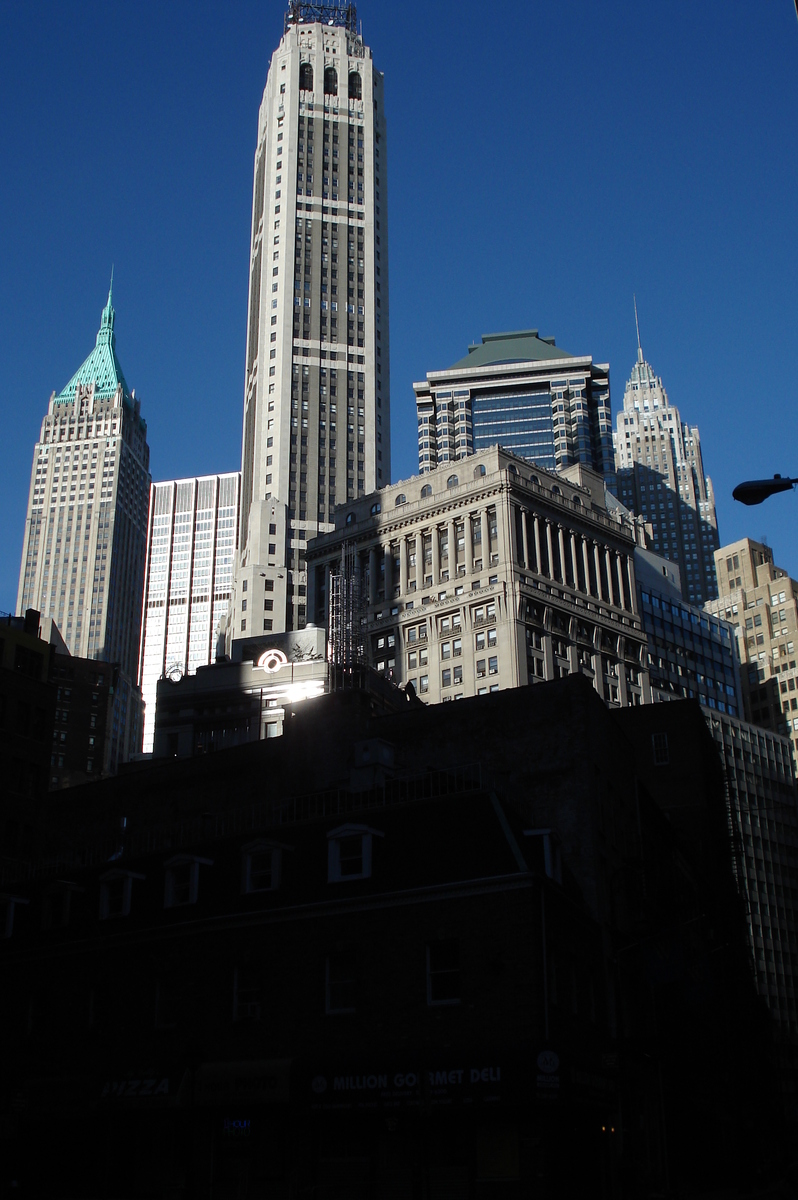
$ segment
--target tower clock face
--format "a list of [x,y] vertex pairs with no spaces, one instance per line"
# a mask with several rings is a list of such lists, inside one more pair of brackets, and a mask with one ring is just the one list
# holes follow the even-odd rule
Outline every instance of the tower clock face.
[[165,673],[165,677],[170,681],[177,684],[183,677],[184,672],[180,664],[175,663],[168,667]]

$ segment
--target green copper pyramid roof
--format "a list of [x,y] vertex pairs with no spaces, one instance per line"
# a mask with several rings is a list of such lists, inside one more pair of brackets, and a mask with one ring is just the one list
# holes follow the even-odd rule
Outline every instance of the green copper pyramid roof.
[[570,354],[555,346],[554,338],[539,338],[537,329],[504,333],[483,335],[481,344],[470,344],[468,355],[454,364],[450,369],[569,358]]
[[95,386],[95,397],[101,399],[113,397],[120,383],[125,397],[130,403],[131,397],[115,349],[115,337],[114,332],[115,312],[112,303],[113,274],[107,302],[102,314],[100,328],[97,335],[95,347],[79,369],[56,397],[56,403],[68,403],[74,399],[77,386],[88,387],[93,382]]

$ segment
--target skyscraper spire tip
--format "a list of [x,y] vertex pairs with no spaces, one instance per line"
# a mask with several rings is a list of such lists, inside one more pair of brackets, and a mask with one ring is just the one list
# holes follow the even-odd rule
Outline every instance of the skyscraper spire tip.
[[633,294],[636,327],[638,347],[638,362],[643,362],[643,357],[640,338],[638,315],[636,301],[636,294]]

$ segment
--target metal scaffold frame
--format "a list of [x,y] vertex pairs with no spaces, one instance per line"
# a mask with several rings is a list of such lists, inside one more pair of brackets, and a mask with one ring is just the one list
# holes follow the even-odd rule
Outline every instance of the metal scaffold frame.
[[362,588],[355,547],[352,542],[347,541],[342,545],[340,571],[330,573],[328,609],[328,660],[334,667],[347,667],[362,662],[364,658],[364,647],[361,628],[362,602]]

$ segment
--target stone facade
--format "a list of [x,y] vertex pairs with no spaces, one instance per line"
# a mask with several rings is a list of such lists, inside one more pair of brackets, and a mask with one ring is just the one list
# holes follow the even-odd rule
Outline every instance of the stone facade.
[[356,27],[353,7],[296,4],[290,8],[282,41],[273,55],[260,110],[254,178],[238,564],[228,639],[251,635],[256,616],[242,609],[244,580],[251,596],[261,577],[281,581],[273,612],[274,631],[301,628],[306,622],[305,542],[320,529],[330,528],[334,505],[383,485],[390,480],[390,419],[386,138],[382,80]]
[[608,512],[602,478],[578,464],[560,475],[529,467],[526,462],[495,447],[458,464],[460,475],[450,474],[450,465],[369,495],[336,511],[336,528],[309,545],[309,610],[317,624],[327,624],[330,577],[340,570],[343,550],[349,546],[364,600],[356,621],[365,661],[432,704],[583,672],[609,705],[637,704],[650,700],[645,636],[637,608],[633,550],[643,530],[618,507]]
[[698,428],[682,423],[678,409],[670,403],[662,381],[644,359],[639,347],[638,358],[624,392],[623,407],[616,419],[615,449],[618,496],[624,505],[652,525],[652,549],[679,566],[683,594],[695,605],[718,595],[713,556],[719,544],[712,480],[705,476]]

